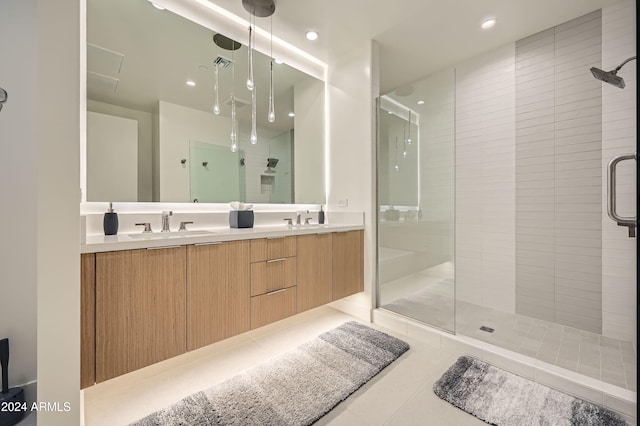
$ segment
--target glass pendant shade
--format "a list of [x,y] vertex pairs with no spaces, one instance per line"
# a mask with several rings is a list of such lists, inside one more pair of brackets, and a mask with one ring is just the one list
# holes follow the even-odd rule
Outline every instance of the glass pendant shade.
[[232,82],[231,105],[231,132],[230,136],[231,144],[231,152],[237,152],[238,146],[238,134],[237,123],[236,110],[235,93],[234,95],[233,90],[235,83],[235,66],[233,63],[233,51],[232,54]]
[[253,45],[254,41],[253,30],[252,26],[250,24],[249,31],[248,57],[248,75],[247,79],[246,86],[248,90],[253,90],[254,88],[253,62]]
[[397,173],[399,171],[398,158],[398,138],[396,135],[395,142],[395,164],[394,169]]
[[275,109],[274,105],[273,82],[273,60],[271,61],[270,78],[270,87],[269,100],[268,117],[267,117],[269,122],[271,123],[275,122]]
[[252,125],[250,139],[251,144],[255,144],[257,143],[257,139],[256,120],[257,120],[256,113],[256,94],[257,90],[254,89],[252,92],[252,102],[251,119]]
[[232,93],[231,98],[231,132],[230,136],[231,144],[231,151],[236,152],[238,148],[238,138],[237,127],[236,108],[235,97]]
[[214,101],[213,112],[216,116],[220,114],[219,98],[219,69],[217,64],[216,63],[214,70]]

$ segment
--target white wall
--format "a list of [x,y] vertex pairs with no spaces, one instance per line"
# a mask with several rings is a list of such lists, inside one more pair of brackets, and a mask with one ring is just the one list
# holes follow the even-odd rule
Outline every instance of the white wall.
[[66,426],[79,424],[80,336],[80,223],[79,219],[80,183],[79,163],[81,100],[86,94],[80,92],[81,16],[85,4],[78,0],[37,0],[37,28],[30,28],[37,36],[37,75],[33,84],[37,87],[35,117],[24,116],[23,124],[31,123],[35,126],[37,161],[26,168],[37,177],[37,190],[34,195],[37,203],[37,248],[30,250],[30,257],[37,257],[38,348],[37,352],[38,378],[38,400],[48,402],[69,402],[72,409],[68,412],[38,412],[38,424],[50,426]]
[[325,86],[324,82],[308,76],[294,85],[294,110],[295,114],[294,123],[294,164],[301,166],[294,169],[295,203],[316,203],[321,204],[325,202],[324,173],[325,169],[324,156],[325,130],[324,125],[325,107],[324,92]]
[[[328,80],[329,124],[329,151],[327,168],[328,180],[327,203],[329,212],[326,216],[331,224],[331,210],[361,212],[365,213],[364,258],[364,273],[365,293],[351,296],[337,307],[361,316],[368,316],[373,303],[373,289],[375,285],[375,235],[376,231],[374,166],[376,162],[375,157],[375,99],[379,95],[378,60],[378,47],[371,41],[367,41],[357,49],[332,60],[329,64]],[[341,207],[341,200],[347,200],[347,206]]]
[[[602,329],[605,336],[636,342],[636,320],[637,316],[636,297],[636,265],[637,261],[636,240],[628,237],[627,228],[619,227],[609,219],[606,210],[606,179],[603,179],[602,246]],[[615,156],[635,152],[637,146],[636,123],[636,83],[637,61],[632,61],[624,66],[618,75],[622,76],[626,83],[626,88],[622,90],[607,84],[602,84],[602,166],[604,175],[608,161]],[[603,9],[602,20],[602,59],[603,69],[612,69],[636,53],[636,14],[634,2],[624,1]],[[637,162],[626,161],[618,165],[617,205],[618,211],[622,216],[636,216],[636,194],[635,175],[637,171]]]
[[[189,185],[189,162],[181,165],[180,159],[189,159],[189,144],[191,140],[225,146],[230,146],[230,136],[231,122],[229,118],[174,104],[164,101],[159,101],[159,171],[159,201],[166,202],[190,202]],[[268,194],[263,194],[259,191],[260,185],[260,174],[266,167],[266,160],[268,156],[269,142],[278,133],[258,127],[258,144],[252,145],[248,142],[250,129],[248,124],[239,123],[239,149],[244,151],[248,160],[246,164],[247,199],[251,202],[269,202]]]
[[[153,181],[152,172],[152,160],[153,118],[151,113],[144,111],[136,110],[115,105],[91,100],[87,100],[87,110],[119,117],[132,119],[138,121],[138,148],[137,152],[138,164],[138,192],[137,199],[141,202],[152,201],[152,185]],[[106,201],[104,199],[96,201]]]
[[[0,2],[0,51],[3,57],[0,63],[0,86],[8,92],[8,101],[0,112],[0,156],[2,163],[0,170],[0,197],[3,206],[0,210],[0,223],[4,224],[3,236],[0,240],[0,269],[2,276],[0,287],[0,338],[9,338],[11,354],[9,386],[21,386],[36,380],[37,346],[37,260],[36,256],[38,235],[36,226],[38,202],[37,141],[35,121],[37,96],[36,85],[37,55],[36,0],[9,0]],[[27,395],[33,399],[36,395]]]
[[193,140],[225,146],[230,144],[229,137],[231,122],[229,118],[212,114],[163,101],[159,101],[159,185],[160,197],[158,201],[169,202],[190,202],[189,197],[189,163],[181,164],[180,159],[189,159],[189,141]]
[[88,111],[87,116],[87,135],[86,162],[88,171],[85,191],[87,201],[124,201],[133,202],[138,201],[138,122],[135,120]]

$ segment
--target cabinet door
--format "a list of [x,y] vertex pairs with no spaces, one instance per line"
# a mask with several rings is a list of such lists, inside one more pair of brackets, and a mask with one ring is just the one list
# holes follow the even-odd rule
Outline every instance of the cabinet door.
[[250,324],[249,241],[236,241],[215,244],[188,246],[187,313],[187,350],[193,350],[249,330]]
[[333,234],[333,299],[336,300],[359,292],[364,291],[363,268],[363,231],[351,231],[349,232],[341,232]]
[[81,361],[81,389],[91,386],[95,383],[95,279],[95,253],[81,254]]
[[186,341],[185,332],[186,315],[185,311],[186,277],[186,247],[156,249],[130,250],[96,254],[96,382],[100,382],[152,364],[185,352]]
[[297,301],[298,313],[303,311],[326,304],[332,301],[332,253],[333,235],[329,233],[325,234],[307,235],[297,236]]

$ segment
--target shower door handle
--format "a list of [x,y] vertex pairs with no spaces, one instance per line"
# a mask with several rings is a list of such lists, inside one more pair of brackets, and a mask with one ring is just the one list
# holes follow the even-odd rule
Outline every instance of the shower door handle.
[[616,168],[619,163],[626,160],[637,160],[637,153],[632,154],[628,154],[615,157],[608,164],[607,172],[608,178],[608,214],[610,218],[618,224],[618,226],[624,226],[628,227],[629,237],[633,239],[636,235],[637,217],[623,217],[619,216],[616,210]]

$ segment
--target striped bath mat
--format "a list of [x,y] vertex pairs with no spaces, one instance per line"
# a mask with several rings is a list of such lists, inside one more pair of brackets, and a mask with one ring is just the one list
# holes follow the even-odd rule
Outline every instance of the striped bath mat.
[[410,348],[406,342],[356,322],[348,322],[293,350],[264,362],[206,390],[194,394],[169,407],[151,414],[133,424],[138,426],[217,425],[309,425],[324,415]]

